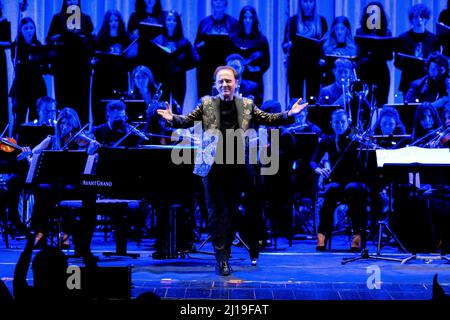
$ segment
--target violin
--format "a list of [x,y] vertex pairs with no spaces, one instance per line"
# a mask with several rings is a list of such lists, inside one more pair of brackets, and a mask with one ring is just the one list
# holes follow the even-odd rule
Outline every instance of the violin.
[[0,150],[5,151],[3,152],[9,153],[13,152],[16,150],[22,151],[23,148],[21,146],[17,145],[17,143],[15,139],[10,137],[5,137],[7,138],[2,137],[1,139],[0,137]]
[[19,146],[14,138],[8,137],[1,137],[0,140],[0,150],[7,153],[11,153],[17,150],[21,152],[19,156],[18,155],[19,160],[20,160],[26,157],[32,153],[31,150],[27,151],[24,151],[26,148]]

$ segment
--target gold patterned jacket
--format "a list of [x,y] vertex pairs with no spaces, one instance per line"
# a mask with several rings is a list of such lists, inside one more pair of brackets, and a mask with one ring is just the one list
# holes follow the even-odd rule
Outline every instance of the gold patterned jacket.
[[[174,127],[183,128],[188,128],[194,126],[195,122],[201,122],[203,131],[207,131],[212,132],[220,130],[220,97],[218,96],[206,96],[202,98],[194,110],[186,116],[180,115],[174,115],[172,120],[169,124]],[[295,122],[294,117],[289,117],[287,111],[278,113],[268,113],[261,110],[254,104],[253,100],[246,98],[242,98],[235,96],[235,101],[239,128],[245,131],[249,129],[255,124],[260,124],[271,127],[291,124]],[[195,164],[194,173],[203,177],[207,176],[213,163],[204,162]],[[214,136],[210,137],[210,141],[203,140],[202,145],[211,141],[216,142],[216,147],[210,150],[213,158],[216,151],[218,139]],[[204,152],[205,148],[201,150]]]

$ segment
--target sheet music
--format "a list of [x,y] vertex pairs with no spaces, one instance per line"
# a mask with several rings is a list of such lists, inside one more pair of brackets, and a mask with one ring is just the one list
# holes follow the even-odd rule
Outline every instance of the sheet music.
[[412,164],[416,163],[419,164],[442,165],[450,165],[450,149],[446,148],[440,149],[433,149],[417,147],[413,146],[414,147],[407,147],[399,149],[389,150],[376,150],[376,155],[377,163],[378,167],[382,167],[386,164]]

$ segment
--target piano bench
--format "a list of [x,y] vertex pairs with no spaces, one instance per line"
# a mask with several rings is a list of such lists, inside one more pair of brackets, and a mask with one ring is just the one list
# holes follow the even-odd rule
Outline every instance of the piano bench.
[[[127,234],[125,216],[128,212],[138,210],[141,206],[142,202],[141,200],[127,199],[98,199],[96,202],[96,211],[101,215],[111,216],[112,218],[111,224],[115,227],[115,234],[116,252],[104,252],[104,256],[126,256],[136,258],[140,256],[139,254],[135,254],[127,253]],[[82,200],[64,200],[59,203],[59,207],[73,210],[82,208]]]

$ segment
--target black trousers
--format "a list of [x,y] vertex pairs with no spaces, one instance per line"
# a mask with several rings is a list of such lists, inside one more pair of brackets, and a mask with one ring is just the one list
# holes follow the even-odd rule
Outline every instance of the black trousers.
[[334,213],[337,203],[344,200],[348,207],[347,213],[351,220],[354,234],[360,234],[362,229],[363,216],[365,214],[365,206],[367,202],[368,194],[367,188],[363,183],[357,182],[351,182],[347,184],[333,182],[327,185],[326,186],[323,205],[319,213],[320,222],[319,225],[318,232],[324,234],[332,231],[334,227]]
[[205,193],[205,198],[208,211],[208,224],[209,232],[216,255],[216,260],[221,261],[227,259],[233,238],[235,229],[233,226],[233,217],[239,214],[239,206],[241,195],[244,189],[243,184],[246,179],[246,172],[244,166],[226,165],[220,165],[214,164],[207,176],[203,178],[203,182]]

